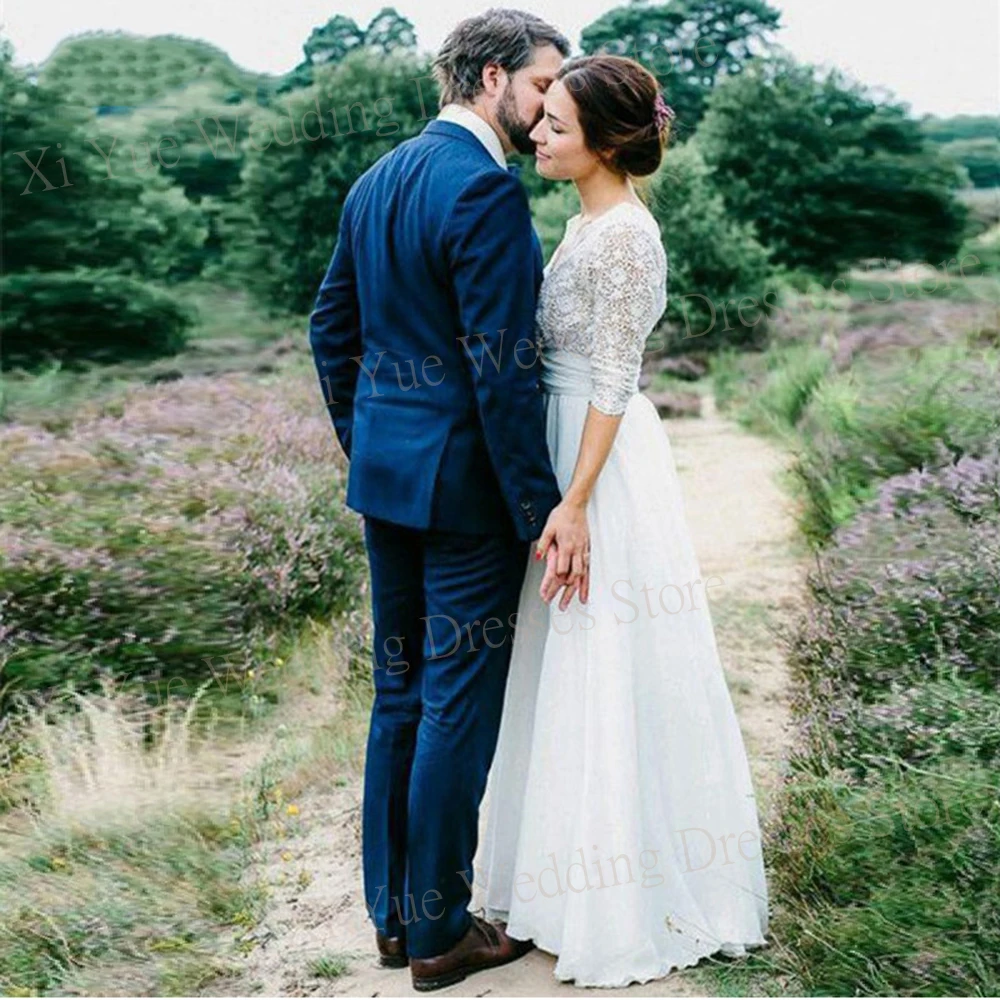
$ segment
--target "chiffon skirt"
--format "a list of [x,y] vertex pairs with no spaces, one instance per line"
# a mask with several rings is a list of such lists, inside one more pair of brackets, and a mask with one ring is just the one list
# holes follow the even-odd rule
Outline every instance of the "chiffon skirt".
[[[757,810],[740,729],[722,671],[709,608],[709,592],[722,581],[702,578],[686,524],[679,481],[666,432],[651,401],[639,393],[631,398],[586,510],[592,539],[590,599],[585,605],[575,596],[565,613],[537,596],[545,564],[532,558],[522,587],[500,733],[483,803],[482,832],[476,856],[472,908],[485,908],[487,917],[507,922],[509,933],[557,956],[555,978],[580,985],[618,986],[655,979],[716,952],[734,956],[766,942],[768,907]],[[586,356],[552,349],[542,357],[547,416],[547,441],[559,484],[564,492],[571,481],[588,407],[590,364]]]

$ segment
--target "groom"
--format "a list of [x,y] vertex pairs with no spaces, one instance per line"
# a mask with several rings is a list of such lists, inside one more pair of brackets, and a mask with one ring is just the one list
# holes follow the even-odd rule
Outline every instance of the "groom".
[[[560,530],[560,493],[548,454],[533,322],[543,263],[523,187],[505,165],[506,153],[534,151],[528,133],[541,117],[543,96],[569,50],[568,40],[541,19],[516,10],[493,9],[461,22],[444,42],[434,66],[441,92],[441,112],[420,135],[401,143],[356,180],[342,206],[337,244],[310,317],[310,343],[336,433],[350,461],[346,503],[362,514],[371,573],[376,690],[367,748],[363,816],[364,889],[382,964],[410,968],[415,988],[432,991],[462,980],[469,973],[515,960],[532,947],[468,911],[480,805],[498,734],[518,603],[531,546],[548,521],[562,568],[573,544]],[[577,582],[560,576],[568,593]]]

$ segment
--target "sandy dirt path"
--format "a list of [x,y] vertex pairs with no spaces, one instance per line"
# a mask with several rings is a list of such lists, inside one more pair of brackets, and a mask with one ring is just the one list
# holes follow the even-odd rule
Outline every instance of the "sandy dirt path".
[[[788,678],[780,644],[772,629],[793,615],[801,600],[806,558],[796,544],[792,508],[777,479],[788,458],[769,442],[753,436],[717,414],[710,396],[704,398],[702,419],[665,420],[684,491],[687,516],[704,578],[716,573],[724,582],[712,590],[712,614],[723,663],[746,741],[759,800],[766,815],[778,784],[788,738]],[[259,865],[250,874],[271,886],[270,906],[264,924],[256,929],[239,993],[277,996],[414,996],[407,970],[383,970],[377,965],[372,931],[361,894],[359,778],[355,775],[342,784],[303,798],[296,835],[262,846]],[[570,996],[582,990],[553,979],[554,957],[538,950],[502,969],[480,973],[436,996]],[[600,990],[600,995],[703,996],[706,987],[696,968],[630,988]],[[321,956],[342,958],[339,975],[316,976],[310,965]]]

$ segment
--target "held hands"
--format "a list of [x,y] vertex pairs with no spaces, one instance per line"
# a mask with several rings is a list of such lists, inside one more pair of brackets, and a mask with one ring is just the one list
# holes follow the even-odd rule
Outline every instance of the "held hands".
[[590,539],[585,505],[564,501],[552,510],[537,544],[535,558],[547,560],[546,571],[540,587],[540,597],[548,604],[562,587],[563,594],[560,600],[560,610],[565,612],[571,601],[574,593],[579,592],[580,600],[585,604],[589,597],[589,573]]

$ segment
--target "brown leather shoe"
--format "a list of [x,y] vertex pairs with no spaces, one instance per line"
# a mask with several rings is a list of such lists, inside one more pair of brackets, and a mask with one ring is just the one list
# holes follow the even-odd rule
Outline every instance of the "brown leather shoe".
[[405,968],[409,962],[404,943],[400,937],[387,937],[377,930],[376,935],[376,943],[379,954],[380,965],[391,968]]
[[430,991],[444,988],[464,980],[470,974],[509,963],[521,957],[535,947],[534,941],[520,941],[508,936],[504,925],[494,925],[473,914],[471,926],[462,940],[446,953],[428,958],[410,958],[413,987],[419,991]]

